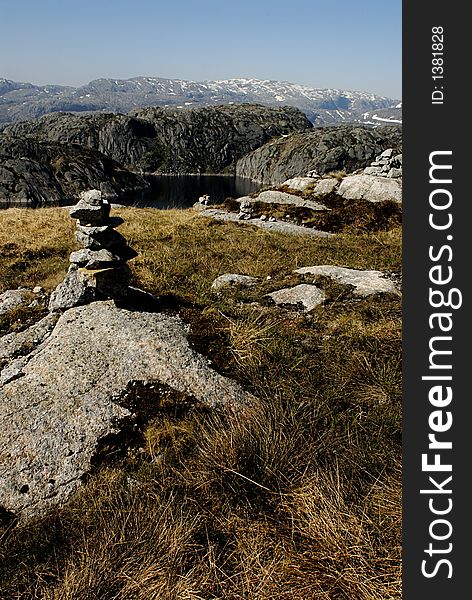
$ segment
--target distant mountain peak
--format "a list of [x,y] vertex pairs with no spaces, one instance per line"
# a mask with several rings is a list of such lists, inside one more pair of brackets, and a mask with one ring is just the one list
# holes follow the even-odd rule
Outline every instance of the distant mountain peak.
[[[39,86],[0,78],[0,123],[31,119],[48,113],[61,111],[76,112],[86,112],[93,111],[126,113],[137,108],[156,106],[173,106],[180,108],[221,104],[255,103],[271,106],[293,106],[303,110],[314,124],[321,125],[332,123],[361,122],[375,125],[375,119],[368,119],[362,115],[375,111],[384,111],[379,119],[395,119],[391,122],[401,122],[401,102],[397,99],[392,99],[367,92],[317,88],[291,82],[243,77],[215,80],[195,81],[146,76],[139,76],[128,79],[102,78],[96,79],[83,86],[73,87],[55,85]],[[391,110],[395,111],[393,115],[386,114]]]

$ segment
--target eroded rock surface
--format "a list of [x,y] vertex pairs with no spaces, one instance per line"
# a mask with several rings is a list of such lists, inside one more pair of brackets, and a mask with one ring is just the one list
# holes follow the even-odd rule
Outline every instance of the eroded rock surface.
[[381,177],[370,175],[360,174],[346,177],[342,180],[337,192],[340,196],[346,199],[366,200],[372,202],[380,202],[388,200],[394,201],[400,203],[402,202],[402,178],[393,178]]
[[372,270],[358,270],[329,265],[323,265],[319,266],[312,266],[300,268],[293,272],[303,275],[316,275],[326,276],[335,280],[342,284],[353,286],[353,292],[358,295],[365,296],[381,293],[399,293],[393,281],[385,277],[385,274],[380,271]]
[[19,133],[17,138],[0,132],[0,204],[32,206],[60,203],[76,199],[82,191],[92,188],[98,188],[110,197],[117,197],[138,192],[148,188],[150,184],[142,177],[125,169],[119,164],[98,151],[73,144],[66,144],[29,138]]
[[235,411],[247,409],[255,399],[233,381],[220,375],[209,367],[208,360],[194,351],[187,341],[185,326],[179,318],[158,313],[131,311],[116,307],[113,301],[104,301],[70,309],[61,316],[50,336],[30,355],[25,357],[16,379],[0,387],[0,507],[24,517],[39,514],[49,507],[64,503],[80,484],[82,476],[88,471],[100,441],[109,435],[118,433],[125,423],[132,424],[141,407],[127,406],[123,399],[134,382],[163,384],[207,406]]
[[225,221],[229,221],[247,224],[272,231],[277,233],[281,233],[293,235],[306,235],[316,237],[329,237],[334,234],[312,228],[300,226],[282,221],[268,221],[257,218],[249,218],[242,221],[238,213],[228,212],[218,209],[206,209],[199,212],[199,216]]
[[299,196],[275,190],[268,190],[262,192],[252,200],[254,201],[272,204],[289,205],[306,208],[310,208],[312,210],[328,210],[326,206],[311,200],[304,199]]

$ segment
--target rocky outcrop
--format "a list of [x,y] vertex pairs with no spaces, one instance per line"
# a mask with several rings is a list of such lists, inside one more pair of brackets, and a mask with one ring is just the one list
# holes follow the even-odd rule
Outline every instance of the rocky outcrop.
[[80,484],[103,443],[124,430],[137,433],[139,420],[149,413],[157,414],[169,390],[179,393],[181,403],[190,399],[206,406],[240,414],[248,409],[256,400],[233,381],[220,375],[209,367],[208,360],[194,351],[187,342],[187,328],[177,316],[118,308],[111,300],[69,309],[62,315],[51,333],[31,353],[24,357],[14,376],[0,388],[0,508],[23,517],[41,514],[49,507],[63,504]]
[[402,141],[400,127],[381,127],[374,129],[346,125],[313,129],[302,133],[294,133],[282,138],[271,141],[240,159],[236,166],[236,175],[254,179],[264,184],[279,185],[290,178],[297,177],[314,169],[320,174],[342,169],[348,173],[368,166],[379,153],[388,148],[392,148],[399,154]]
[[351,286],[355,295],[364,296],[368,296],[373,294],[386,293],[398,294],[398,290],[394,282],[386,276],[383,272],[374,270],[359,270],[330,265],[322,265],[318,266],[310,266],[297,269],[293,272],[302,275],[311,275],[328,277],[344,285]]
[[110,198],[115,198],[140,191],[147,188],[149,184],[140,176],[130,172],[114,161],[95,150],[75,145],[67,145],[24,137],[20,138],[5,134],[0,134],[0,204],[32,206],[60,203],[74,202],[82,191],[93,188],[97,188]]
[[303,113],[297,109],[288,107],[272,108],[255,105],[217,106],[191,109],[151,108],[132,111],[129,115],[103,114],[82,115],[62,113],[48,115],[38,120],[13,124],[6,127],[4,133],[20,137],[29,137],[68,144],[77,144],[97,150],[131,170],[150,173],[214,173],[233,169],[236,160],[275,137],[310,128],[311,124]]
[[402,154],[395,155],[393,149],[389,148],[376,157],[375,161],[372,162],[370,166],[364,169],[364,174],[377,176],[381,177],[396,178],[402,177]]
[[277,233],[317,237],[329,237],[334,234],[312,228],[301,226],[295,224],[277,220],[273,218],[269,221],[264,214],[259,218],[254,218],[250,217],[242,219],[241,213],[228,212],[225,210],[209,208],[200,211],[199,216],[217,220],[234,222],[247,225],[250,225]]
[[241,206],[241,210],[255,203],[260,202],[266,204],[271,204],[291,206],[295,206],[305,208],[309,208],[316,211],[323,210],[328,210],[326,206],[309,199],[305,199],[299,196],[275,190],[266,190],[253,197],[244,197],[237,199]]

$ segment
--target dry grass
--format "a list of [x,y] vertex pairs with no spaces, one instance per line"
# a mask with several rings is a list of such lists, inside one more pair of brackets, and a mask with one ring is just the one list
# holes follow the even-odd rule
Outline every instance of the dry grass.
[[[191,342],[210,357],[217,369],[235,378],[262,401],[251,417],[237,422],[195,407],[178,408],[166,396],[163,413],[152,419],[125,458],[96,469],[87,483],[67,506],[23,527],[4,526],[0,531],[0,595],[1,599],[90,600],[209,599],[234,600],[397,600],[401,598],[401,479],[400,475],[401,377],[401,308],[398,296],[356,299],[347,290],[331,286],[327,304],[306,316],[252,303],[270,290],[299,280],[291,273],[296,267],[319,264],[398,271],[401,265],[400,229],[337,236],[328,240],[282,236],[231,223],[213,223],[186,211],[119,209],[126,222],[120,229],[140,254],[131,264],[137,285],[166,296],[191,325]],[[66,213],[61,208],[35,211],[4,211],[0,213],[0,289],[22,285],[52,287],[65,271],[74,236]],[[214,298],[208,291],[213,279],[226,271],[261,277],[259,288]]]
[[30,287],[41,285],[49,290],[54,289],[64,276],[68,266],[68,256],[75,247],[74,236],[74,225],[68,215],[68,211],[63,209],[47,208],[39,210],[9,209],[0,211],[0,291],[21,286]]

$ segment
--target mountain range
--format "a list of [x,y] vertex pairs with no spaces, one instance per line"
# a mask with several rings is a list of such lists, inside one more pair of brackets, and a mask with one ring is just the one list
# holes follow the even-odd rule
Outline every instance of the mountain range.
[[339,123],[361,123],[366,125],[401,124],[401,101],[369,93],[348,91],[336,89],[320,89],[293,83],[247,78],[207,81],[200,82],[154,77],[136,77],[129,79],[98,79],[80,87],[53,85],[41,86],[0,78],[0,124],[32,119],[54,112],[111,112],[126,113],[134,109],[159,106],[164,107],[180,108],[229,104],[256,103],[271,106],[291,106],[301,109],[313,124],[318,126]]

